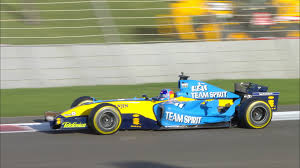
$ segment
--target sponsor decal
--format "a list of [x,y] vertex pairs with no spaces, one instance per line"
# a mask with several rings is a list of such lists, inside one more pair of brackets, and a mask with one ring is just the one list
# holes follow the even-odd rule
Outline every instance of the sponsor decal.
[[62,124],[63,128],[83,128],[87,127],[87,124],[85,123],[79,123],[75,122],[73,123],[69,122],[65,122],[63,123]]
[[244,95],[244,97],[249,99],[252,98],[252,95]]
[[140,119],[138,118],[133,118],[133,125],[140,125]]
[[192,86],[192,94],[191,92],[192,98],[198,99],[205,98],[226,98],[227,96],[227,91],[217,92],[205,92],[208,90],[208,86],[204,83],[198,83],[198,85],[196,86]]
[[183,82],[181,85],[182,88],[187,88],[188,87],[188,83]]
[[128,108],[128,104],[118,104],[117,107],[121,109],[123,109]]
[[141,115],[137,114],[133,114],[133,119],[132,120],[133,124],[132,122],[133,125],[130,126],[136,128],[141,128],[140,118],[138,117]]
[[200,124],[202,117],[196,117],[187,115],[179,114],[171,112],[166,112],[166,120],[182,123],[189,124]]
[[204,84],[206,83],[198,83],[198,85],[196,86],[192,86],[192,90],[193,92],[198,91],[202,91],[203,92],[208,90],[207,87],[208,86]]
[[275,105],[274,96],[268,96],[268,103],[272,109],[275,109]]
[[259,92],[259,95],[272,95],[274,93],[270,92]]
[[141,128],[141,126],[139,125],[131,125],[132,128]]
[[183,108],[184,104],[182,103],[175,103],[174,105],[180,108]]
[[76,112],[74,111],[69,114],[64,114],[64,116],[76,116]]
[[226,98],[227,96],[227,91],[222,91],[224,92],[192,92],[191,95],[192,93],[192,98],[197,98],[195,99],[202,98]]
[[134,114],[133,117],[133,125],[140,125],[140,119],[138,114]]
[[137,114],[133,114],[133,117],[139,117],[141,115]]

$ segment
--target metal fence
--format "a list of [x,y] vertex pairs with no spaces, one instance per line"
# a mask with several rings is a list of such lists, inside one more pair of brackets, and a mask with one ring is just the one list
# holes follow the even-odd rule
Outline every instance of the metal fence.
[[299,38],[299,0],[291,0],[287,1],[281,0],[250,0],[246,1],[232,0],[225,1],[215,0],[114,0],[101,0],[97,1],[83,0],[68,0],[52,1],[32,0],[28,1],[14,0],[1,0],[1,44],[54,44],[87,43],[138,43],[161,42],[196,41],[252,40],[257,39]]

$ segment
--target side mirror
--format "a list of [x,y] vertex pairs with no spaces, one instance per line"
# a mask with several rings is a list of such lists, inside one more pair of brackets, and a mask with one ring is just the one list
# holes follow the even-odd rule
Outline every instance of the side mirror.
[[149,100],[148,96],[146,95],[142,95],[142,96],[145,100]]
[[155,101],[159,101],[158,97],[153,97],[152,100]]

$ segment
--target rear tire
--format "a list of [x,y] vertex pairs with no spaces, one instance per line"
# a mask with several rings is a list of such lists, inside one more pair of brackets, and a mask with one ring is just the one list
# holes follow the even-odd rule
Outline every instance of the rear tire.
[[118,108],[113,105],[106,103],[102,103],[104,104],[100,104],[93,108],[89,116],[88,117],[88,121],[89,127],[93,129],[97,134],[107,135],[116,133],[119,129],[121,125],[122,121],[122,118]]
[[92,98],[88,96],[83,96],[81,97],[80,97],[74,100],[72,104],[71,103],[71,108],[78,106],[85,104],[83,103],[93,102],[93,98]]
[[245,105],[241,107],[240,114],[239,113],[240,126],[245,128],[258,129],[264,128],[271,122],[272,116],[272,111],[270,107],[265,101],[259,100],[254,100],[246,102],[245,101]]

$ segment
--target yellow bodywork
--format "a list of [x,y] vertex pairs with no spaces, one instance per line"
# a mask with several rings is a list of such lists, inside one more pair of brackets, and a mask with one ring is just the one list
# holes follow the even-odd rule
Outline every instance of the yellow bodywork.
[[[218,99],[219,103],[219,107],[231,107],[229,106],[233,105],[234,101],[233,103],[233,99]],[[206,102],[216,100],[214,99],[208,99],[201,104],[205,104]]]
[[88,116],[93,108],[100,104],[107,103],[111,104],[117,107],[119,110],[121,114],[137,114],[141,115],[145,117],[156,121],[156,118],[153,112],[153,107],[154,105],[162,102],[163,101],[113,101],[111,102],[102,102],[98,103],[90,104],[85,105],[77,106],[62,113],[61,115],[67,118],[69,117],[80,116]]
[[[70,117],[79,116],[88,116],[93,108],[100,104],[104,103],[108,103],[113,105],[117,107],[119,110],[121,114],[137,114],[141,115],[145,117],[156,121],[156,118],[154,113],[153,112],[153,106],[156,104],[163,102],[164,101],[142,101],[134,100],[130,101],[119,101],[103,102],[91,104],[89,104],[77,106],[66,111],[60,114],[66,118]],[[176,98],[174,98],[174,100],[179,101],[192,101],[195,99],[180,97]]]

